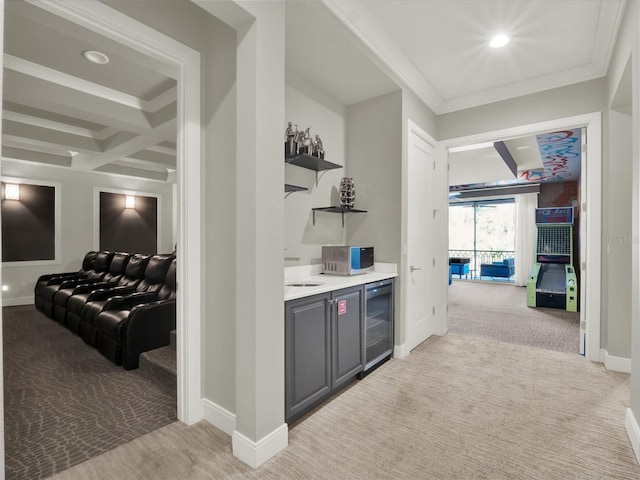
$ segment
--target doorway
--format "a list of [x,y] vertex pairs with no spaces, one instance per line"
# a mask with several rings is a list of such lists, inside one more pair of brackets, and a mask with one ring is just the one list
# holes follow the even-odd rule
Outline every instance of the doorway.
[[[188,424],[192,424],[202,419],[201,386],[201,285],[201,224],[200,211],[201,197],[200,178],[201,174],[200,135],[200,64],[198,52],[128,17],[97,1],[80,2],[35,2],[36,6],[165,63],[174,73],[177,80],[178,118],[177,160],[178,194],[178,228],[177,236],[180,252],[177,277],[180,288],[177,301],[177,411],[178,419]],[[4,460],[4,447],[1,453]]]
[[[599,275],[601,258],[601,230],[602,188],[599,180],[601,176],[601,113],[584,115],[507,129],[443,141],[446,153],[452,148],[488,142],[498,142],[506,139],[557,131],[583,128],[588,139],[582,164],[581,191],[582,198],[578,207],[582,215],[584,235],[580,236],[581,244],[580,249],[585,258],[591,258],[589,264],[581,263],[580,302],[580,325],[585,327],[583,343],[586,357],[593,361],[600,361],[600,288],[601,280]],[[590,276],[589,272],[597,272]]]

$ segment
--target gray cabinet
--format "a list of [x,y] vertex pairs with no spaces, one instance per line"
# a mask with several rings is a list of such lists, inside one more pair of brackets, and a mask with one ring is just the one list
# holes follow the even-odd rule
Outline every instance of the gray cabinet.
[[331,302],[332,318],[332,389],[337,388],[349,381],[364,368],[363,360],[364,356],[363,349],[364,340],[363,331],[363,287],[356,287],[333,293]]
[[353,379],[364,367],[363,288],[360,286],[285,302],[285,418],[288,423],[299,417]]
[[285,307],[285,417],[287,421],[300,415],[329,395],[331,391],[331,319],[329,306],[330,294],[323,294],[286,302]]

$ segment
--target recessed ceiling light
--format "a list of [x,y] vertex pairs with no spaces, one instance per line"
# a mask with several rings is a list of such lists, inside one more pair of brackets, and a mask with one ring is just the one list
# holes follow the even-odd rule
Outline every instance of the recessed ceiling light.
[[517,147],[518,150],[526,150],[532,148],[530,145],[522,145]]
[[504,34],[498,34],[493,37],[490,42],[490,46],[494,48],[499,48],[505,46],[509,41],[510,40],[508,36]]
[[92,50],[88,50],[83,52],[83,57],[93,63],[100,64],[107,64],[109,61],[109,57],[105,54],[101,52]]

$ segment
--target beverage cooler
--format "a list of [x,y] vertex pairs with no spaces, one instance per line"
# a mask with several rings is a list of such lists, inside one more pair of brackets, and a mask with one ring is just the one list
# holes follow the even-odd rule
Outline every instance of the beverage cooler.
[[393,278],[365,285],[365,326],[364,330],[365,358],[365,373],[391,357],[393,350],[394,316],[393,305],[393,293],[394,283]]

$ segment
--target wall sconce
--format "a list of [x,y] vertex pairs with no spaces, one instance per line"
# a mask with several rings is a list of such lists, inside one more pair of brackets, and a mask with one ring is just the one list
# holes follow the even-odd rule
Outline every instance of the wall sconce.
[[4,195],[4,199],[7,200],[20,200],[20,185],[18,184],[5,184]]
[[135,196],[126,195],[125,198],[125,208],[130,209],[135,209]]

